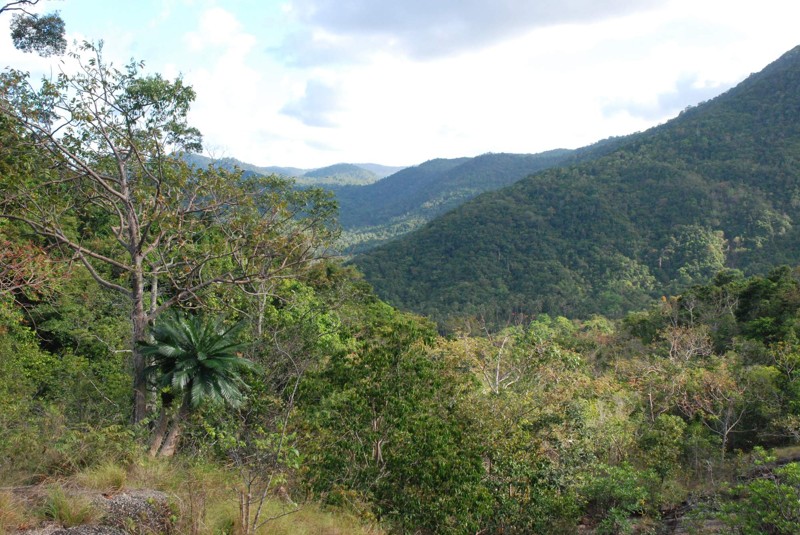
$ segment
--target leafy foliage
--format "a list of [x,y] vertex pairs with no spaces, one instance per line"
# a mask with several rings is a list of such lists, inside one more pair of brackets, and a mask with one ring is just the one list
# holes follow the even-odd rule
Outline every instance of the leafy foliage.
[[40,56],[61,55],[66,51],[65,24],[57,12],[41,15],[15,14],[11,24],[11,35],[15,48],[27,52],[36,51]]
[[144,355],[152,358],[153,363],[147,373],[157,375],[156,383],[160,389],[170,389],[186,396],[186,404],[196,409],[202,402],[224,402],[234,406],[241,404],[246,387],[239,374],[253,366],[251,362],[236,355],[245,348],[236,338],[242,326],[224,327],[221,319],[213,322],[205,320],[199,316],[190,316],[174,313],[160,320],[150,331],[152,339],[140,344]]
[[36,14],[29,11],[32,6],[37,4],[42,0],[14,0],[0,3],[0,14],[7,12],[13,13],[11,24],[11,35],[13,43],[16,48],[25,52],[36,52],[41,56],[61,55],[66,51],[65,25],[58,12],[43,14]]
[[22,226],[65,258],[79,262],[100,286],[125,296],[129,301],[134,392],[133,419],[138,422],[146,417],[144,361],[134,343],[143,339],[147,324],[175,304],[202,300],[214,285],[242,286],[295,274],[314,260],[336,232],[332,217],[336,209],[328,194],[318,189],[296,190],[291,183],[273,176],[242,179],[241,173],[230,173],[218,168],[201,170],[190,167],[177,153],[200,148],[200,132],[187,123],[187,113],[196,93],[180,79],[169,81],[158,75],[142,76],[143,63],[131,62],[121,70],[103,61],[102,48],[85,42],[80,50],[89,58],[71,54],[79,73],[71,76],[61,73],[56,81],[45,80],[38,89],[28,82],[28,74],[10,70],[0,77],[0,112],[15,143],[9,150],[12,158],[33,148],[40,155],[18,173],[0,180],[0,217]]
[[[765,533],[780,535],[797,534],[800,523],[800,464],[792,462],[731,488],[733,499],[723,504],[719,516],[734,533],[744,535],[753,535]],[[757,459],[757,465],[763,465],[763,449],[761,459]]]
[[429,358],[425,349],[435,336],[430,324],[413,317],[397,313],[383,303],[364,303],[358,313],[362,320],[353,325],[356,344],[348,351],[332,355],[330,364],[311,377],[305,389],[303,401],[310,427],[317,439],[309,444],[308,466],[310,483],[315,491],[329,495],[331,500],[341,499],[343,491],[352,490],[373,503],[380,517],[393,523],[403,530],[419,529],[440,533],[459,533],[466,527],[474,529],[487,503],[487,495],[480,485],[481,469],[480,449],[470,432],[470,420],[457,404],[460,385],[454,376],[447,377],[441,364]]
[[[757,270],[793,253],[792,195],[770,195],[767,186],[793,192],[796,168],[787,147],[795,145],[796,118],[776,113],[761,93],[781,79],[788,91],[777,100],[793,103],[796,55],[789,55],[724,98],[687,112],[674,123],[639,136],[610,140],[568,156],[574,165],[533,176],[498,195],[487,195],[442,219],[445,223],[470,214],[470,232],[453,224],[440,265],[427,265],[428,273],[398,259],[396,267],[438,300],[423,276],[457,282],[445,291],[473,318],[448,317],[446,338],[429,319],[396,310],[376,296],[354,268],[319,258],[334,236],[330,199],[320,190],[299,190],[286,180],[195,168],[162,152],[199,140],[184,119],[194,93],[180,82],[111,69],[95,56],[79,79],[86,101],[55,83],[35,91],[22,73],[7,73],[0,99],[0,185],[3,189],[0,263],[0,476],[4,486],[84,473],[75,480],[115,490],[148,467],[150,484],[172,485],[181,498],[179,530],[254,533],[314,501],[341,506],[370,524],[399,533],[613,533],[665,531],[665,520],[688,504],[704,503],[735,532],[796,532],[798,475],[795,450],[800,434],[800,269],[781,266],[750,277],[725,265]],[[130,424],[129,352],[134,348],[153,374],[140,393],[151,406],[160,393],[160,420]],[[422,166],[440,179],[454,169],[530,159],[491,155],[467,162],[430,162]],[[97,68],[114,84],[116,112],[98,113]],[[487,305],[504,302],[482,318],[467,281],[472,268],[480,271]],[[55,135],[53,102],[71,106],[77,118]],[[179,457],[160,463],[143,458],[145,436],[152,435],[150,452]],[[637,304],[650,304],[618,320],[587,314],[596,309],[619,315]],[[537,310],[570,310],[586,319],[550,315],[522,316]],[[69,504],[52,499],[50,518],[67,518]],[[460,236],[487,238],[470,243],[477,260],[469,264]],[[493,249],[513,226],[523,240]],[[537,247],[538,260],[525,261],[511,253]],[[771,117],[781,134],[752,121],[759,115]],[[151,328],[152,338],[132,347],[131,336]],[[519,276],[493,283],[496,267]],[[206,505],[222,494],[228,500],[212,513]],[[762,459],[762,448],[777,448],[776,459]],[[478,207],[508,218],[484,219]],[[649,295],[681,293],[651,304]],[[103,146],[103,129],[119,143]],[[527,308],[532,290],[539,307]]]

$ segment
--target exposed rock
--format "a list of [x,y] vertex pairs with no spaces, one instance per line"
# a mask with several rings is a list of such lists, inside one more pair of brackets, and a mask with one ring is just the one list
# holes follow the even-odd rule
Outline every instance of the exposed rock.
[[51,535],[126,535],[126,532],[116,528],[105,526],[84,525],[70,528],[59,529],[51,533]]
[[[150,490],[131,490],[110,494],[92,493],[87,496],[101,512],[100,519],[97,523],[65,528],[53,522],[40,527],[20,532],[29,535],[164,535],[175,533],[168,495],[162,492]],[[83,491],[79,494],[86,496],[87,492]]]
[[172,531],[171,511],[169,505],[168,496],[163,492],[148,490],[140,490],[136,491],[127,491],[112,495],[102,495],[95,498],[92,501],[102,508],[104,513],[102,524],[120,529],[131,535],[168,533]]
[[63,528],[59,525],[55,523],[51,523],[35,529],[25,530],[19,532],[28,535],[128,535],[123,531],[114,527],[95,525],[84,525],[68,528]]

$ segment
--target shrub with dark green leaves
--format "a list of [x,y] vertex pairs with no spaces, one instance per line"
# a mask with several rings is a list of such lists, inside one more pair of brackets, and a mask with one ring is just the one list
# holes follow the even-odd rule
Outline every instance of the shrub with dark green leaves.
[[792,462],[745,483],[733,487],[730,496],[731,500],[723,503],[719,516],[735,534],[746,535],[768,534],[773,535],[791,535],[800,534],[800,463]]

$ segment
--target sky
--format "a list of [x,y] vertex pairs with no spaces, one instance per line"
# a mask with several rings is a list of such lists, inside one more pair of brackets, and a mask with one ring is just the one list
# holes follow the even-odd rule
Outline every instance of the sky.
[[[252,164],[316,168],[343,162],[407,166],[433,159],[473,156],[490,152],[535,153],[557,148],[577,148],[605,138],[641,131],[672,118],[687,107],[715,97],[799,44],[800,1],[792,0],[423,0],[43,0],[37,8],[44,12],[58,10],[66,23],[68,41],[104,41],[104,57],[120,66],[131,59],[144,60],[147,72],[182,78],[198,92],[189,121],[203,132],[206,153],[213,157],[232,157]],[[8,33],[9,13],[0,14],[0,68],[12,67],[47,76],[64,67],[63,59],[46,59],[14,50]]]

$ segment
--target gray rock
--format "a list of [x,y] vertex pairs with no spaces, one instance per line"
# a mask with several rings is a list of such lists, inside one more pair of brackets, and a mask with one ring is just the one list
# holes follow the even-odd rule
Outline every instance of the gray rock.
[[143,535],[169,533],[173,531],[168,496],[163,492],[148,490],[137,490],[121,492],[116,494],[98,496],[92,500],[104,511],[102,525],[116,528],[126,534],[135,535]]
[[70,528],[57,529],[57,531],[53,531],[50,535],[126,535],[126,532],[114,527],[89,525],[83,525]]
[[[29,535],[167,535],[175,533],[168,495],[162,492],[150,490],[131,490],[110,494],[95,493],[89,496],[92,502],[102,513],[100,520],[96,523],[67,528],[51,523],[38,528],[20,532]],[[85,490],[82,495],[86,495]]]

